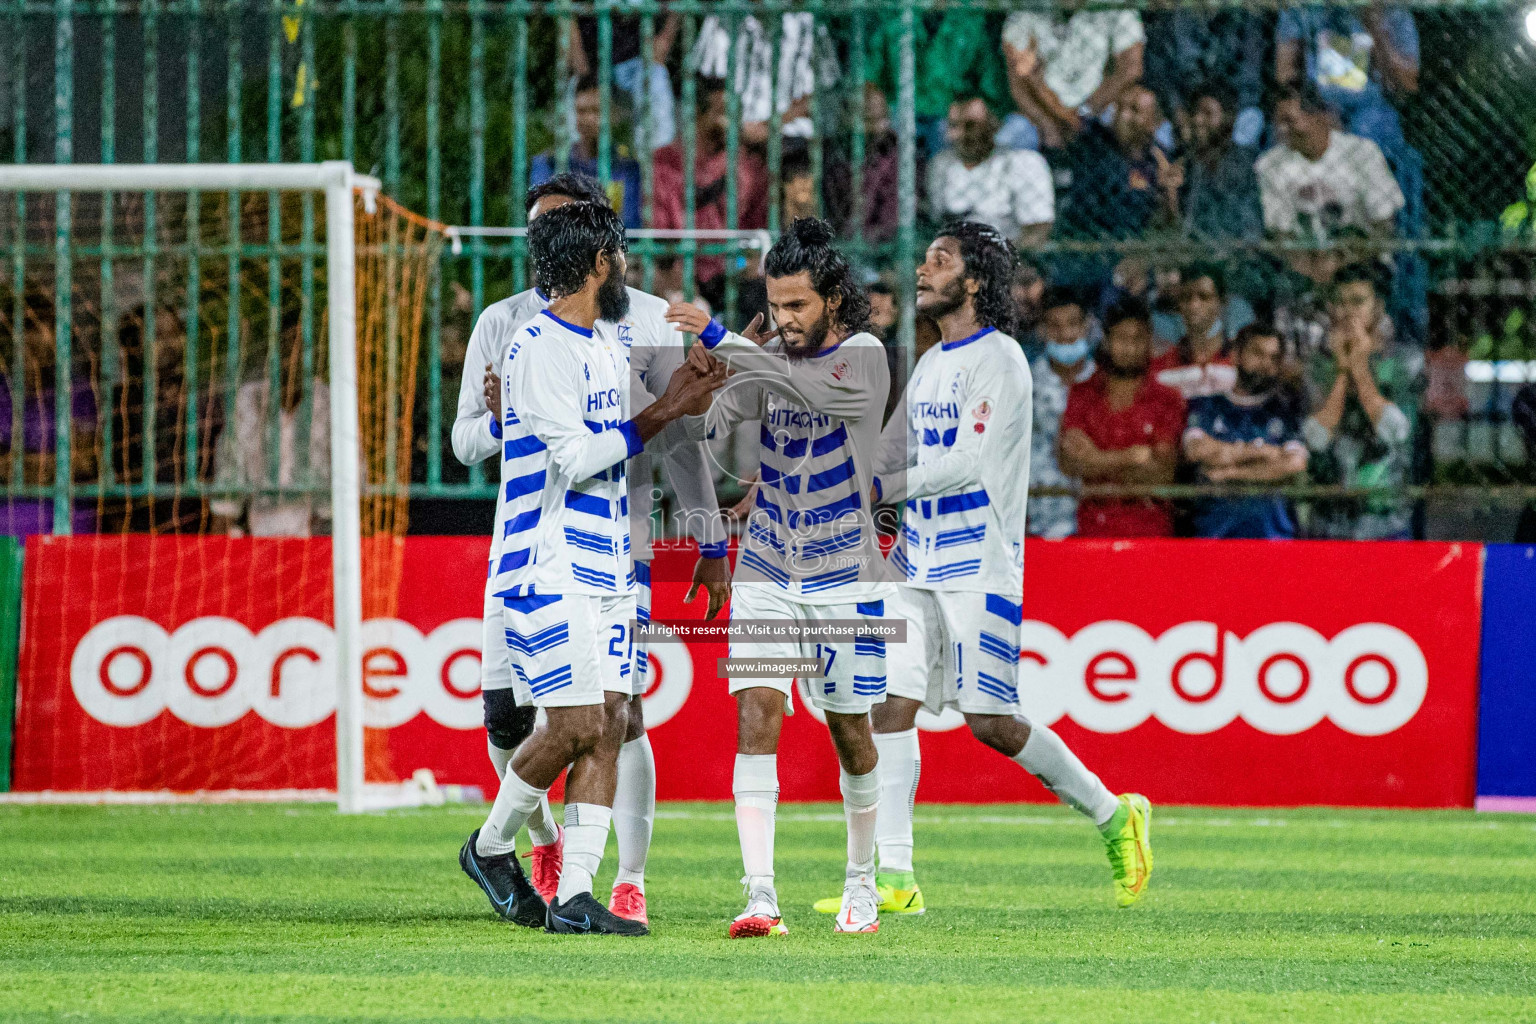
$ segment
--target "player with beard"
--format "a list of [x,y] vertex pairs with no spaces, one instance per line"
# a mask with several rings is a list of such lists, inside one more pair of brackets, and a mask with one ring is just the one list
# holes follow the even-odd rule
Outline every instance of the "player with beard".
[[[794,222],[765,257],[767,298],[777,331],[760,337],[760,315],[742,337],[731,333],[692,304],[673,304],[667,319],[700,338],[688,356],[704,371],[707,351],[730,368],[734,375],[708,411],[707,429],[717,437],[748,421],[760,421],[761,481],[734,573],[731,620],[772,620],[807,625],[884,617],[884,601],[892,594],[867,501],[890,377],[884,350],[868,329],[869,302],[824,222],[807,217]],[[874,828],[880,786],[868,712],[885,696],[885,641],[866,634],[848,640],[730,643],[731,658],[811,659],[821,663],[824,674],[807,680],[809,701],[824,712],[838,757],[847,831],[846,879],[834,928],[838,932],[878,931],[877,896],[874,883]],[[732,938],[785,934],[774,881],[773,844],[778,785],[777,750],[783,717],[791,708],[792,669],[782,678],[731,677],[728,687],[738,701],[738,746],[733,783],[748,903],[728,929]]]
[[[676,517],[700,548],[688,601],[702,584],[708,591],[707,618],[713,618],[729,599],[729,576],[725,532],[702,445],[675,424],[650,441],[628,467],[628,496],[639,622],[648,621],[651,607],[651,516],[655,495],[651,459],[658,459],[676,498]],[[643,642],[635,644],[627,728],[620,755],[613,821],[619,863],[609,907],[619,916],[648,921],[644,876],[653,825],[656,783],[654,758],[645,730],[641,697],[649,682],[649,653]],[[482,312],[469,339],[452,439],[455,455],[467,466],[501,455],[500,366],[518,328],[535,318],[551,301],[537,286],[491,304]],[[516,705],[512,672],[493,575],[486,582],[482,666],[482,692],[490,758],[500,779],[518,744],[533,731],[536,708]],[[627,315],[611,325],[628,350],[631,413],[654,401],[683,360],[683,337],[664,320],[667,302],[631,287]],[[562,856],[560,830],[545,804],[530,817],[527,827],[532,844],[530,873],[535,887],[546,901],[555,898]],[[601,183],[585,175],[564,172],[528,190],[526,201],[529,222],[569,202],[609,203]],[[491,560],[494,566],[502,538],[493,536]]]
[[[1143,893],[1153,863],[1146,833],[1151,810],[1143,796],[1114,796],[1050,729],[1020,714],[1018,677],[1032,404],[1032,374],[1018,343],[1010,335],[1014,310],[1009,290],[1014,267],[1011,245],[994,227],[974,222],[954,222],[941,229],[917,271],[917,310],[938,322],[943,342],[923,355],[882,437],[876,487],[883,501],[905,501],[904,525],[889,559],[905,580],[886,612],[907,620],[906,643],[890,668],[887,701],[872,711],[882,790],[877,826],[881,910],[922,914],[925,905],[913,872],[912,809],[921,766],[915,716],[925,706],[935,714],[954,706],[978,740],[1015,762],[1099,827],[1105,838],[1119,902],[1128,906]],[[834,910],[833,900],[822,900],[816,909]]]
[[[646,924],[617,916],[594,899],[590,890],[607,840],[616,785],[618,753],[631,696],[631,623],[636,616],[635,579],[631,564],[625,465],[672,421],[707,410],[712,390],[724,381],[724,366],[679,367],[659,400],[630,415],[627,353],[613,327],[628,313],[624,228],[607,204],[576,202],[545,213],[529,226],[528,245],[536,283],[551,303],[516,333],[502,364],[501,490],[495,535],[501,540],[493,572],[519,705],[543,708],[546,721],[517,747],[485,823],[464,842],[459,863],[502,914],[519,924],[537,924],[560,933],[647,934]],[[549,787],[567,766],[564,857],[556,898],[546,906],[518,865],[512,837],[544,802]]]

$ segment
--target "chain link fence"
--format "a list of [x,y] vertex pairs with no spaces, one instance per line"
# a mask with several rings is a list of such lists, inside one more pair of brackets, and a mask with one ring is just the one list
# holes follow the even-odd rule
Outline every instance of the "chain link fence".
[[[1536,150],[1536,55],[1520,5],[1499,2],[1303,5],[1092,4],[1082,8],[1013,2],[699,0],[511,3],[0,0],[0,152],[17,163],[349,159],[412,210],[467,229],[443,252],[428,290],[412,461],[416,499],[490,498],[487,474],[444,457],[467,336],[482,307],[527,285],[521,237],[486,237],[473,228],[523,226],[522,194],[531,182],[568,167],[603,177],[630,226],[665,236],[636,242],[638,285],[705,300],[740,323],[764,302],[753,249],[713,232],[776,230],[798,215],[826,215],[891,299],[881,327],[905,367],[925,334],[912,309],[912,270],[937,223],[957,214],[990,219],[1015,239],[1026,259],[1016,286],[1032,355],[1048,341],[1041,297],[1047,284],[1070,288],[1092,326],[1117,299],[1136,294],[1149,301],[1160,351],[1191,333],[1182,308],[1194,263],[1217,267],[1224,337],[1253,320],[1277,325],[1302,413],[1320,401],[1338,364],[1339,278],[1366,268],[1386,314],[1373,324],[1408,431],[1386,459],[1319,449],[1308,476],[1263,489],[1297,498],[1301,528],[1317,533],[1343,502],[1393,509],[1393,523],[1416,535],[1506,538],[1534,493],[1536,322],[1530,264],[1536,245],[1522,202]],[[17,280],[50,271],[46,253],[7,250]],[[1155,493],[1185,499],[1212,491],[1198,474]],[[1041,495],[1078,489],[1040,472]],[[122,252],[138,266],[155,254]]]

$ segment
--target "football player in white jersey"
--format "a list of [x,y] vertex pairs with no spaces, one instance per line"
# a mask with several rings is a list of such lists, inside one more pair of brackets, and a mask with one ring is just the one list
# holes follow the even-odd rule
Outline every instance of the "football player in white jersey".
[[[882,436],[876,487],[883,501],[904,501],[903,527],[889,558],[904,580],[886,613],[907,620],[906,643],[890,667],[887,701],[872,711],[882,788],[877,830],[881,910],[921,914],[925,905],[913,873],[912,809],[921,767],[915,718],[919,709],[958,708],[976,739],[1018,763],[1067,804],[1091,819],[1104,836],[1119,905],[1128,907],[1143,894],[1151,871],[1150,806],[1140,795],[1114,796],[1044,724],[1030,722],[1019,710],[1018,679],[1032,396],[1030,367],[1011,331],[1014,313],[1009,287],[1014,266],[1011,246],[994,227],[960,221],[943,227],[917,271],[917,309],[937,322],[943,341],[923,355]],[[825,913],[839,908],[830,897],[816,904]]]
[[[761,482],[734,572],[731,621],[774,620],[812,627],[834,619],[853,623],[853,632],[836,640],[730,643],[731,658],[815,660],[822,665],[823,675],[807,679],[810,701],[824,712],[839,759],[847,829],[847,869],[835,929],[840,932],[878,931],[873,842],[879,785],[868,711],[886,694],[884,639],[856,631],[864,621],[885,617],[884,601],[893,593],[867,503],[890,377],[883,348],[867,330],[869,303],[824,221],[797,219],[766,255],[767,298],[778,331],[759,338],[756,320],[744,337],[731,333],[692,304],[673,304],[668,320],[701,338],[688,357],[706,370],[706,350],[734,373],[707,413],[707,429],[718,436],[745,422],[760,421]],[[776,751],[796,672],[789,670],[776,677],[732,677],[728,686],[738,700],[738,748],[733,783],[748,903],[729,927],[732,938],[785,934],[774,883],[773,844],[778,785]]]
[[[501,913],[517,923],[535,924],[542,909],[547,930],[562,933],[647,934],[645,923],[618,917],[592,897],[591,887],[606,843],[631,690],[632,656],[630,626],[636,615],[625,465],[673,420],[706,411],[712,389],[724,381],[724,366],[680,367],[659,399],[630,416],[627,353],[613,327],[628,313],[624,228],[607,203],[576,202],[543,213],[529,225],[528,245],[536,283],[550,299],[550,306],[516,332],[502,365],[502,459],[493,572],[519,705],[542,707],[546,719],[514,752],[487,819],[461,847],[460,864]],[[512,838],[543,802],[548,788],[568,765],[563,862],[556,898],[546,906],[521,870]]]
[[[708,589],[708,618],[713,618],[729,599],[729,577],[725,533],[702,445],[671,427],[649,443],[628,467],[628,495],[639,622],[650,620],[651,514],[655,497],[650,457],[657,456],[677,499],[677,517],[700,547],[688,600],[701,584]],[[501,455],[500,367],[517,329],[537,316],[550,302],[539,288],[531,288],[488,306],[479,317],[468,344],[452,438],[454,453],[467,466]],[[620,864],[609,906],[617,915],[647,922],[644,873],[653,825],[655,801],[655,766],[644,724],[641,696],[647,686],[649,658],[644,644],[636,642],[627,734],[620,750],[613,825]],[[517,705],[493,572],[486,581],[482,667],[482,686],[489,755],[500,779],[517,745],[533,731],[536,708]],[[630,287],[630,309],[623,321],[613,326],[621,341],[628,340],[631,414],[655,400],[683,359],[683,336],[664,320],[666,301]],[[559,829],[545,803],[529,820],[532,883],[547,902],[556,896],[562,854]],[[606,191],[594,178],[571,172],[554,176],[527,192],[528,221],[575,200],[608,203]]]

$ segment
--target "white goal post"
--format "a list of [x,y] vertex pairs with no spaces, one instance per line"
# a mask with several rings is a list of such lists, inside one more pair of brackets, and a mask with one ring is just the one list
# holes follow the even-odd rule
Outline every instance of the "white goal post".
[[[337,773],[336,804],[342,814],[364,811],[363,763],[362,609],[360,491],[360,448],[357,385],[356,261],[354,227],[354,189],[378,192],[378,179],[355,173],[348,161],[303,164],[0,165],[0,194],[28,192],[64,195],[74,192],[171,192],[270,191],[323,193],[326,211],[329,408],[332,532],[333,614],[337,673],[336,730]],[[67,216],[67,205],[61,203],[61,217]]]

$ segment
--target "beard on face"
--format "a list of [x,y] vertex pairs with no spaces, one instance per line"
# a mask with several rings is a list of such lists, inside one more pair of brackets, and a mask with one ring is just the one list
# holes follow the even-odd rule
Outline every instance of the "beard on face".
[[942,288],[930,288],[930,297],[926,305],[919,301],[918,311],[934,319],[938,319],[953,313],[965,302],[966,294],[962,280],[957,276]]
[[618,262],[614,261],[610,266],[609,274],[600,287],[597,294],[598,318],[613,324],[617,322],[629,313],[630,301],[623,276],[619,271]]
[[1252,395],[1264,394],[1275,389],[1278,383],[1278,377],[1272,374],[1251,372],[1240,367],[1237,370],[1237,377],[1236,382],[1239,390],[1245,394]]
[[799,360],[811,357],[819,352],[832,326],[830,312],[824,311],[821,317],[807,328],[802,339],[797,343],[792,343],[787,335],[784,336],[784,352],[792,360]]
[[1150,366],[1150,357],[1136,359],[1134,363],[1122,363],[1114,352],[1106,349],[1105,356],[1105,371],[1110,376],[1125,379],[1133,379],[1142,377],[1146,374]]

